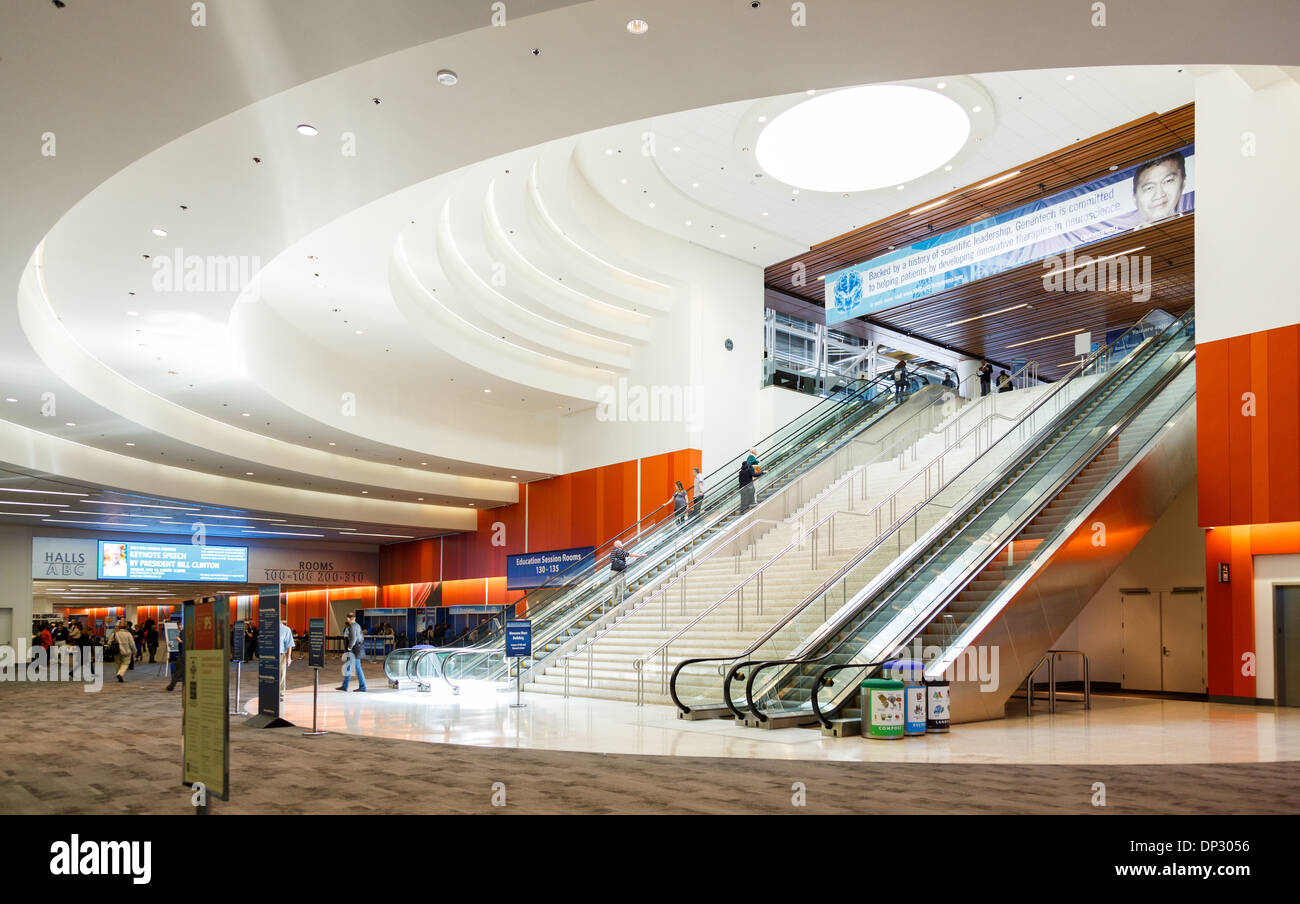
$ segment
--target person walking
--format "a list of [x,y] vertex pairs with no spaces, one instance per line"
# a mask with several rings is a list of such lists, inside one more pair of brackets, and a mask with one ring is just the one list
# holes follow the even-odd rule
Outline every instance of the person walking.
[[132,664],[135,653],[135,638],[129,628],[129,623],[120,622],[114,632],[112,641],[115,645],[116,679],[119,683],[124,683],[124,674]]
[[742,515],[754,505],[754,488],[753,484],[755,472],[750,462],[747,458],[742,464],[738,475],[740,494],[740,506],[738,514]]
[[617,607],[621,605],[626,589],[626,572],[628,558],[643,558],[643,555],[629,552],[625,549],[621,540],[616,540],[609,554],[609,564],[611,572],[615,577],[612,600],[612,606]]
[[353,668],[358,676],[358,692],[366,692],[366,681],[361,665],[361,657],[364,651],[364,633],[361,627],[356,621],[355,612],[348,612],[346,616],[346,626],[344,632],[344,673],[343,682],[337,689],[344,692],[348,691],[348,682]]
[[672,498],[674,515],[676,516],[678,527],[682,526],[686,523],[687,509],[687,495],[684,486],[680,480],[675,482],[675,491]]
[[693,491],[691,505],[691,515],[693,519],[697,517],[701,514],[704,494],[704,480],[701,473],[701,468],[693,468]]
[[146,622],[144,632],[144,637],[145,645],[149,652],[149,663],[155,663],[156,654],[159,644],[159,633],[155,622],[151,619]]
[[285,696],[288,667],[291,665],[292,654],[295,644],[295,638],[292,630],[282,616],[279,626],[279,649],[280,657],[279,690],[281,701]]
[[992,366],[985,360],[981,360],[981,365],[977,372],[979,378],[981,390],[981,397],[986,396],[990,393],[993,370]]

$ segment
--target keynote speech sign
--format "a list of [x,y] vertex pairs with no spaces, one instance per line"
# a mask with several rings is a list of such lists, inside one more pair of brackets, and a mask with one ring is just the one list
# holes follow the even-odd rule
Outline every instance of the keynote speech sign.
[[1190,145],[990,218],[963,226],[825,276],[826,321],[829,325],[934,295],[971,282],[1183,214],[1194,209],[1194,146]]

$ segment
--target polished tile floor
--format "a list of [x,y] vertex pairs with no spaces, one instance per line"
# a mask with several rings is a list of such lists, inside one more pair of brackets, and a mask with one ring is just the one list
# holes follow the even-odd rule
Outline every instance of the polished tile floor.
[[[459,697],[391,690],[372,682],[367,693],[320,690],[317,727],[331,731],[388,738],[487,747],[631,754],[807,760],[991,764],[1165,764],[1300,761],[1300,708],[1255,707],[1132,697],[1094,696],[1092,711],[1084,711],[1078,702],[1063,700],[1054,716],[1043,707],[1031,718],[1019,714],[1004,720],[953,726],[951,733],[892,741],[824,738],[813,729],[751,730],[723,720],[690,722],[677,719],[673,708],[540,694],[523,694],[524,708],[514,709],[515,694],[465,688]],[[284,704],[284,716],[303,728],[312,725],[312,689],[290,689]]]

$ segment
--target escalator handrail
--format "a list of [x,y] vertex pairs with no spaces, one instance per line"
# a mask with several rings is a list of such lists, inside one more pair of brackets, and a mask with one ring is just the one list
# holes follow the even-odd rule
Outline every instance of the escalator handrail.
[[[910,625],[899,633],[910,637],[920,630],[958,594],[1028,523],[1045,509],[1065,487],[1076,478],[1162,392],[1179,376],[1195,357],[1194,348],[1167,373],[1161,376],[1107,433],[1095,440],[1052,484],[1039,500],[993,541],[985,545],[988,552],[973,561],[924,614],[916,617]],[[961,536],[966,531],[964,526],[933,550],[916,569],[922,570]],[[980,511],[986,510],[1029,475],[1027,470],[988,498]],[[856,635],[856,629],[820,657],[809,659],[806,664],[813,664],[838,651]],[[905,581],[875,607],[878,612],[906,585]],[[812,696],[816,697],[821,685],[814,684]],[[762,665],[755,672],[765,670],[768,665]],[[770,664],[799,664],[797,660],[789,663],[774,663]],[[1064,440],[1068,432],[1053,446]],[[842,702],[831,713],[842,707]]]
[[[1042,443],[1036,439],[1085,404],[1096,400],[1096,392],[1107,384],[1103,384],[1091,389],[1045,425],[1037,434],[1025,443],[1024,451],[1012,461],[998,469],[994,474],[987,478],[951,507],[951,511],[955,511],[987,495],[989,486],[995,486],[1001,475],[1014,471],[1017,466],[1041,447]],[[910,566],[913,557],[904,558],[900,557],[856,595],[869,597],[890,584]],[[844,618],[825,625],[804,644],[805,648],[818,647],[830,640],[848,618],[853,618],[862,608],[850,603],[840,609],[853,607],[853,612]],[[810,665],[815,664],[838,649],[848,638],[835,644],[825,655],[788,660],[773,660],[753,670],[750,677],[771,667],[800,663]],[[1141,320],[1110,344],[1094,353],[1074,368],[1058,384],[1063,386],[1091,361],[1114,346],[1147,319],[1145,315]],[[924,536],[913,543],[913,547],[923,549],[935,535],[947,527],[949,520],[945,519],[932,527]],[[1169,333],[1176,334],[1182,327],[1183,321],[1192,315],[1188,313],[1168,324],[1159,336]],[[1025,412],[1018,420],[1024,420],[1054,396],[1055,389]],[[1135,348],[1134,352],[1154,350],[1161,344],[1148,339]],[[873,544],[864,554],[857,557],[849,567],[853,567],[873,551],[878,544]],[[880,602],[867,617],[867,621],[893,597],[891,596]],[[1139,360],[1136,355],[1122,364],[1121,369],[1126,369]],[[950,481],[949,485],[977,462],[978,458],[969,464]],[[904,517],[904,521],[915,513],[915,508]],[[761,720],[765,720],[762,713],[754,713]],[[1142,364],[1149,360],[1148,356],[1142,356]]]
[[[590,554],[571,564],[516,601],[528,605],[528,597],[542,590],[557,590],[571,585],[578,574],[598,570],[614,542],[620,540],[635,542],[648,538],[659,527],[671,523],[671,518],[663,517],[670,512],[673,503],[669,501],[597,545]],[[777,429],[752,447],[757,448],[789,427],[793,423],[823,408],[792,435],[782,439],[773,449],[765,450],[764,455],[784,458],[791,450],[788,446],[797,447],[796,440],[810,430],[820,430],[845,410],[841,406],[864,397],[871,388],[879,384],[883,393],[889,382],[885,377],[876,377],[870,380],[853,382],[861,384],[851,391],[842,390]],[[717,489],[733,476],[738,464],[748,453],[744,452],[706,477],[705,504],[715,508],[720,500]],[[477,626],[458,638],[459,646],[477,645],[498,632],[500,628],[485,628],[481,635]],[[707,490],[707,483],[717,481],[712,491]],[[642,537],[642,526],[648,526],[650,532]],[[728,498],[731,494],[725,491],[720,498]]]
[[842,709],[842,705],[836,706],[830,714],[823,714],[819,705],[819,691],[829,674],[837,671],[851,669],[877,669],[889,660],[883,660],[875,663],[856,663],[836,664],[825,667],[817,674],[811,696],[813,713],[819,724],[828,729],[832,727],[832,717]]

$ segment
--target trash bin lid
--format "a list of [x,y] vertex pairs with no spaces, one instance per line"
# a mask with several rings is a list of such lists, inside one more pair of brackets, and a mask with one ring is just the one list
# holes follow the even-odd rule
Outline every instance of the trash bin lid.
[[924,672],[924,664],[920,661],[909,659],[897,659],[887,661],[882,664],[882,673],[887,676],[905,680],[922,680]]
[[895,690],[901,690],[905,688],[903,682],[891,679],[885,679],[871,678],[863,681],[860,686],[861,688],[872,689]]

